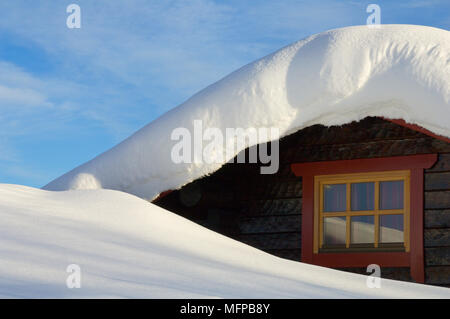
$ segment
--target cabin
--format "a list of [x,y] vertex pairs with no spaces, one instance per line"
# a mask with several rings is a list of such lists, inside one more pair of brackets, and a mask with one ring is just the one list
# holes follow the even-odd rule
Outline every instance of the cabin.
[[312,125],[279,140],[280,162],[278,172],[270,175],[259,174],[262,163],[227,163],[211,175],[198,179],[177,190],[162,193],[154,203],[222,234],[282,258],[368,275],[367,265],[376,264],[381,267],[381,277],[385,278],[450,287],[450,140],[402,120],[393,120],[377,117],[368,117],[360,121],[337,126]]
[[[448,31],[422,26],[384,25],[376,29],[358,26],[327,31],[301,40],[239,69],[194,95],[185,102],[149,124],[113,148],[47,184],[44,189],[55,190],[107,188],[127,192],[145,199],[215,231],[274,255],[296,261],[365,274],[370,265],[379,265],[382,277],[450,287],[450,142],[448,74],[450,44]],[[205,149],[197,148],[206,139],[203,129],[197,129],[196,123],[213,137],[215,132],[227,133],[227,129],[277,129],[283,137],[272,144],[267,137],[239,145],[238,139],[226,139],[226,145],[209,148],[205,161],[200,160]],[[273,145],[279,160],[275,174],[261,174],[268,166],[262,161],[239,161],[240,157],[250,158],[257,146],[260,156]],[[173,155],[182,141],[195,148],[175,159]],[[236,147],[229,152],[228,141]],[[229,161],[239,151],[235,160]]]

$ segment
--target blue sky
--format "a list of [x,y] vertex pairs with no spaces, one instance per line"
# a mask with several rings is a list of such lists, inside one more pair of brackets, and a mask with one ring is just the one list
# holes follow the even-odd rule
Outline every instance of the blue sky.
[[[219,1],[201,0],[168,1],[160,0],[127,0],[9,1],[3,0],[0,4],[0,182],[40,187],[69,170],[110,148],[168,110],[178,105],[195,93],[243,65],[268,54],[288,44],[312,34],[339,27],[365,24],[368,14],[365,7],[373,2],[381,6],[381,24],[393,23],[426,25],[450,30],[450,1],[428,0],[406,1],[303,1],[280,0],[274,1],[242,0]],[[68,29],[66,7],[73,2],[81,7],[81,29]]]

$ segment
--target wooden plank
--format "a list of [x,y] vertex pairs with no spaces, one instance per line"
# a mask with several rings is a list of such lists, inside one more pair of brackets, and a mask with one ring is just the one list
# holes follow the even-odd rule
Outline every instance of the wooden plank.
[[381,277],[383,278],[396,280],[400,280],[404,281],[413,282],[410,271],[410,268],[406,267],[382,267],[381,270]]
[[450,209],[445,209],[443,210],[425,210],[425,228],[450,228]]
[[256,194],[257,198],[293,198],[302,196],[302,184],[300,178],[292,181],[280,181],[272,183],[265,183],[262,181],[259,183]]
[[243,207],[240,214],[247,216],[265,216],[270,215],[274,216],[281,215],[286,215],[301,214],[302,206],[302,199],[298,198],[291,199],[275,199],[263,200],[251,201],[243,203]]
[[433,267],[426,267],[425,270],[425,283],[427,284],[440,285],[449,285],[450,283],[450,266],[435,266]]
[[240,200],[274,199],[281,198],[300,198],[302,195],[302,184],[300,178],[286,179],[280,179],[275,177],[269,178],[259,177],[241,182],[236,182],[236,192]]
[[450,153],[450,143],[447,141],[440,140],[433,138],[431,139],[431,143],[433,150],[433,152],[440,153]]
[[272,232],[293,232],[301,230],[301,215],[282,215],[280,216],[273,216],[255,217],[241,218],[238,222],[238,226],[242,234]]
[[296,177],[293,173],[291,169],[291,163],[280,163],[278,172],[275,174],[268,174],[265,176],[271,176],[269,175],[275,176],[275,175],[281,178],[287,178],[296,179],[299,177]]
[[400,139],[426,137],[424,134],[397,124],[392,123],[380,118],[368,117],[358,122],[353,122],[343,125],[326,127],[322,125],[314,125],[306,128],[291,135],[281,139],[280,144],[283,148],[290,147],[294,148],[300,145],[317,145],[332,144],[355,143],[362,143],[372,141],[391,139]]
[[450,191],[435,191],[431,192],[425,192],[425,209],[446,209],[450,208]]
[[323,145],[299,146],[296,150],[295,154],[291,155],[280,154],[280,161],[283,163],[287,162],[298,163],[321,161],[345,160],[363,158],[372,158],[423,154],[438,153],[444,151],[450,151],[450,145],[442,145],[433,141],[431,137],[421,137],[423,138],[399,140],[387,140],[372,142],[362,143]]
[[427,247],[437,247],[441,246],[446,247],[450,247],[450,228],[445,228],[441,229],[425,229],[424,234],[424,246]]
[[450,172],[445,172],[441,173],[429,173],[425,174],[425,189],[426,191],[431,190],[450,190]]
[[301,239],[300,231],[295,233],[291,233],[259,234],[242,234],[237,236],[238,240],[239,240],[251,246],[261,249],[265,250],[272,249],[300,249]]
[[426,172],[435,172],[450,171],[450,154],[445,154],[441,153],[439,155],[437,163],[431,168],[426,170]]
[[215,188],[209,188],[209,184],[204,191],[203,190],[200,204],[204,207],[213,207],[230,208],[234,207],[236,202],[234,193],[229,190],[230,189],[225,188],[218,190],[213,189]]
[[282,178],[287,179],[291,178],[292,179],[296,178],[292,172],[290,168],[290,163],[280,164],[277,172],[273,174],[261,174],[260,168],[268,165],[267,164],[245,163],[226,163],[223,167],[213,174],[205,178],[216,181],[225,180],[230,180],[233,182],[237,181],[242,180],[246,182],[250,179],[256,179],[260,180],[262,179],[273,180]]
[[437,248],[425,248],[425,260],[426,266],[450,266],[450,247],[441,247]]
[[422,133],[432,137],[440,141],[444,141],[446,143],[450,143],[450,138],[437,134],[436,134],[421,126],[416,124],[408,123],[405,120],[401,119],[387,119],[387,120],[392,122]]

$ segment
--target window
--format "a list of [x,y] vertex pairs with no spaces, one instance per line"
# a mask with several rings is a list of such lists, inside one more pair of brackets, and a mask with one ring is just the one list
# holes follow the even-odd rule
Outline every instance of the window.
[[315,219],[314,252],[328,252],[377,251],[409,251],[409,189],[410,171],[406,170],[369,173],[364,173],[315,176],[314,180],[316,191],[315,196]]
[[423,170],[432,167],[437,159],[437,154],[424,154],[392,157],[301,163],[292,163],[291,168],[296,176],[302,177],[301,261],[312,264],[333,268],[366,267],[370,264],[377,264],[383,267],[410,267],[411,275],[416,282],[424,282],[423,211],[424,205]]

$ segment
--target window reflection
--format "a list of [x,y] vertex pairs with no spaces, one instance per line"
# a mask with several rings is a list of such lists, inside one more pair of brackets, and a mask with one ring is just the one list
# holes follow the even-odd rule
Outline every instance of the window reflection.
[[324,219],[323,227],[324,239],[324,245],[345,245],[346,241],[346,217],[328,217]]
[[401,213],[397,215],[380,215],[380,243],[400,243],[404,241],[404,217]]
[[365,182],[361,183],[351,183],[351,209],[354,211],[374,210],[374,191],[375,187],[373,182]]
[[370,216],[355,216],[351,217],[351,243],[353,244],[374,243],[374,237],[375,239],[374,230],[374,215]]
[[403,209],[404,193],[404,181],[387,181],[385,182],[380,182],[380,209]]
[[324,212],[338,212],[346,210],[346,184],[329,184],[324,186]]

